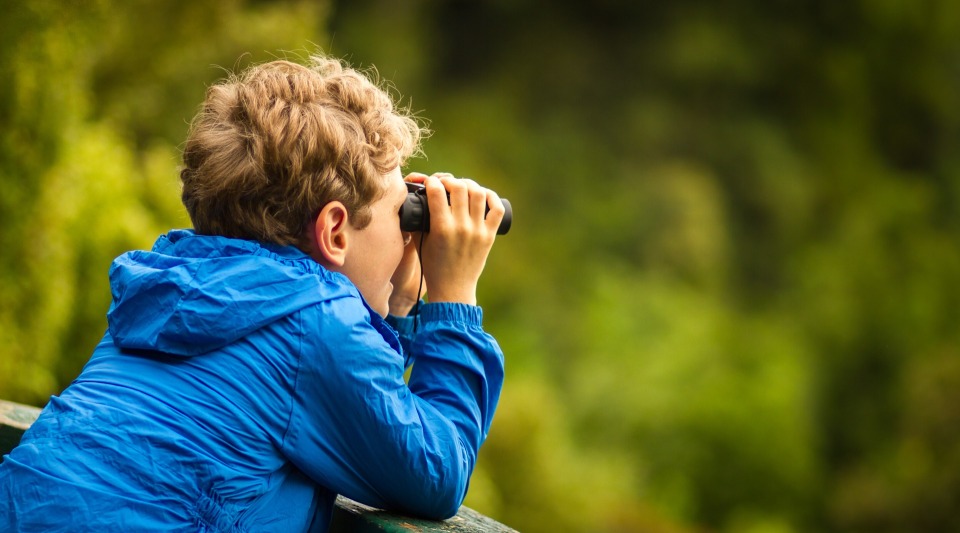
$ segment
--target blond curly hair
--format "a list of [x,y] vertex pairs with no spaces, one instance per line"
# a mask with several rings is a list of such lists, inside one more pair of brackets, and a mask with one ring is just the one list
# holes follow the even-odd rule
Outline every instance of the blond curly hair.
[[307,251],[306,229],[325,204],[337,199],[346,206],[353,226],[362,230],[370,221],[369,205],[383,193],[383,176],[420,151],[420,141],[427,132],[407,110],[398,108],[390,94],[364,74],[335,59],[313,55],[308,67],[282,59],[258,65],[209,87],[202,108],[192,122],[183,152],[182,199],[197,233],[248,239],[285,245],[293,244]]

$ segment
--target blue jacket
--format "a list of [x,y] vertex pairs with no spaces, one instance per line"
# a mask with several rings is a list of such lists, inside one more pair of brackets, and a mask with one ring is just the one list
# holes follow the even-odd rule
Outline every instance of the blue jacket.
[[[370,505],[433,518],[451,517],[463,501],[479,448],[489,429],[503,381],[503,356],[494,339],[481,329],[481,309],[463,304],[425,304],[421,308],[417,333],[413,336],[413,319],[390,317],[390,324],[369,308],[347,277],[326,270],[295,248],[264,245],[249,241],[196,235],[185,229],[160,237],[151,251],[133,251],[117,258],[110,271],[113,302],[108,314],[108,331],[78,378],[48,404],[20,444],[0,463],[0,531],[118,530],[247,531],[326,531],[336,493]],[[404,381],[405,366],[415,361],[408,383]]]

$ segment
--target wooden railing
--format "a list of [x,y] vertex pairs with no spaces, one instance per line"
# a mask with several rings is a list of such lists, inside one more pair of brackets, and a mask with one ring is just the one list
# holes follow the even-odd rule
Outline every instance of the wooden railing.
[[[413,518],[372,508],[342,497],[338,497],[330,528],[330,533],[341,533],[354,532],[358,533],[389,532],[403,533],[416,532],[482,532],[505,533],[516,531],[466,507],[462,507],[456,516],[444,521],[433,521]],[[0,456],[9,453],[19,442],[23,434],[39,415],[40,409],[31,406],[0,400]]]

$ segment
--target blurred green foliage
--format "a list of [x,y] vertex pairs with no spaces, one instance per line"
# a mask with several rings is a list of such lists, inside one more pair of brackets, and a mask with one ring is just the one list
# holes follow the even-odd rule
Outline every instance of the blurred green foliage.
[[467,504],[523,531],[778,532],[805,531],[950,531],[960,527],[960,150],[960,5],[946,0],[664,2],[382,1],[333,2],[36,0],[11,4],[0,22],[0,338],[0,397],[40,405],[74,378],[105,328],[110,260],[127,249],[148,246],[160,231],[190,224],[178,202],[177,151],[207,83],[252,62],[321,48],[363,67],[375,65],[437,131],[411,170],[448,170],[475,178],[512,200],[517,216],[513,230],[494,247],[481,288],[487,324],[507,353],[508,377],[499,412],[473,481]]

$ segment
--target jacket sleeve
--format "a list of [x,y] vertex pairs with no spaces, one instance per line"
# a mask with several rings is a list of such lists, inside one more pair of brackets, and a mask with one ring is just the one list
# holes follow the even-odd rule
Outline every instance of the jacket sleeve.
[[454,516],[464,499],[480,445],[486,437],[497,404],[503,379],[503,356],[495,340],[481,329],[482,311],[477,307],[460,304],[426,304],[421,310],[419,332],[409,345],[417,360],[408,384],[403,381],[404,358],[370,321],[377,320],[359,300],[347,298],[323,303],[302,313],[306,331],[289,424],[282,446],[289,459],[314,480],[331,490],[365,504],[436,519]]
[[[388,324],[392,326],[399,336],[399,340],[402,347],[405,360],[404,363],[405,368],[409,368],[414,363],[415,359],[411,350],[411,346],[414,338],[420,326],[419,313],[415,313],[411,310],[411,314],[406,316],[388,315],[385,320]],[[424,304],[423,300],[421,300],[414,309],[421,309]]]

